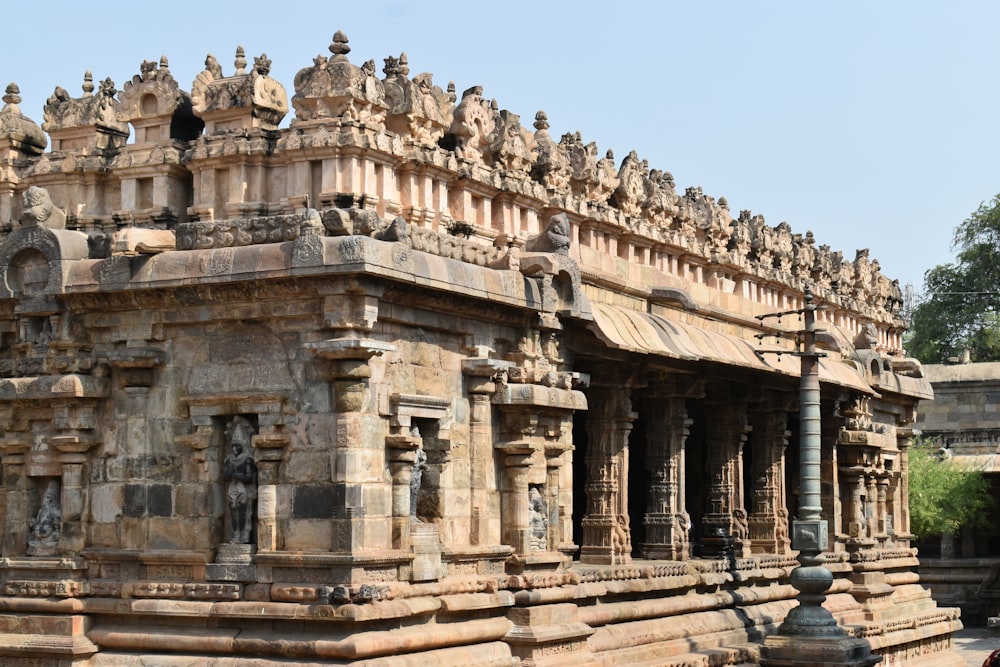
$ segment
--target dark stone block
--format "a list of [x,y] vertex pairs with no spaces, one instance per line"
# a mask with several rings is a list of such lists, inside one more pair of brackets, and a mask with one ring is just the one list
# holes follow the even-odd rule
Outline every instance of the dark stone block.
[[140,484],[126,484],[124,491],[124,499],[123,516],[128,517],[141,517],[145,515],[147,499],[147,489],[146,485]]
[[336,486],[303,486],[296,489],[293,504],[293,518],[300,519],[328,519],[333,517],[335,510],[338,506],[342,507],[344,495],[342,485]]
[[172,503],[172,485],[166,484],[155,484],[148,487],[147,505],[147,509],[149,516],[158,516],[165,517],[172,516],[173,512]]

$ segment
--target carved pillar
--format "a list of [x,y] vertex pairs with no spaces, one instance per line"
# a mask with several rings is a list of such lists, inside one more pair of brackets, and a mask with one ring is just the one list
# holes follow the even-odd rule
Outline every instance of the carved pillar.
[[873,473],[866,476],[867,490],[865,501],[865,517],[867,526],[866,537],[870,540],[874,540],[878,534],[877,515],[877,502],[878,492],[876,475]]
[[279,429],[278,425],[271,423],[270,415],[262,415],[259,419],[259,431],[252,438],[253,457],[257,467],[258,482],[257,489],[257,550],[263,552],[280,550],[282,546],[278,528],[277,490],[280,477],[280,470],[286,449],[290,443],[290,436]]
[[417,459],[417,452],[421,444],[420,435],[400,434],[385,437],[388,448],[389,469],[392,479],[392,545],[394,549],[407,550],[411,547],[410,530],[415,508],[411,506],[411,486],[413,467]]
[[651,559],[684,560],[689,557],[690,549],[689,539],[690,519],[686,506],[685,481],[686,443],[692,421],[687,415],[686,398],[702,395],[703,383],[672,378],[649,389],[644,410],[647,421],[647,461],[650,477],[645,518],[646,542],[642,548],[643,557]]
[[86,519],[88,507],[88,499],[86,471],[87,453],[96,443],[91,439],[76,435],[64,435],[52,437],[52,443],[59,452],[58,460],[62,469],[60,508],[62,520],[62,526],[59,543],[60,554],[78,554],[85,548],[86,534]]
[[706,556],[718,556],[731,538],[736,556],[748,556],[750,552],[750,543],[742,484],[742,450],[751,428],[748,422],[747,402],[742,396],[733,396],[727,388],[722,388],[706,402],[707,469],[708,479],[708,507],[703,519],[703,548]]
[[888,508],[888,496],[891,474],[884,471],[877,475],[876,481],[877,491],[877,503],[876,507],[877,515],[878,538],[881,542],[885,542],[891,535],[890,527],[888,521],[890,520]]
[[493,351],[489,345],[469,345],[469,351],[476,355],[463,360],[463,371],[470,403],[469,432],[469,446],[471,495],[470,544],[482,546],[501,543],[501,512],[498,506],[494,479],[493,446],[493,415],[492,398],[498,386],[494,379],[507,364],[488,357]]
[[581,551],[581,562],[588,563],[617,564],[631,561],[631,540],[627,507],[628,497],[628,439],[636,413],[632,412],[628,389],[623,382],[615,386],[595,388],[589,399],[591,407],[587,424],[588,448],[586,456],[587,478],[586,489],[588,511],[582,520],[584,541]]
[[[382,430],[381,418],[375,410],[375,402],[370,389],[371,368],[369,362],[371,358],[394,349],[391,345],[376,340],[359,338],[336,338],[309,344],[305,346],[318,356],[331,362],[329,376],[333,391],[333,401],[336,419],[334,483],[345,504],[334,507],[332,551],[353,553],[371,548],[388,548],[389,544],[370,544],[366,541],[365,528],[367,521],[391,521],[391,516],[366,518],[363,487],[370,477],[372,470],[385,470],[385,452],[383,447],[374,447],[371,437]],[[391,494],[391,487],[385,490]]]
[[755,484],[751,492],[751,512],[748,520],[753,553],[788,554],[790,548],[784,458],[790,432],[787,427],[789,410],[795,395],[784,396],[771,392],[755,410],[751,411],[753,458],[751,476]]
[[910,529],[909,498],[909,465],[908,460],[909,448],[912,442],[911,438],[912,432],[907,429],[904,436],[903,429],[896,430],[901,436],[898,441],[899,451],[899,474],[898,484],[899,490],[899,500],[897,522],[898,529],[897,540],[903,547],[908,547],[912,536]]
[[529,443],[523,441],[505,443],[498,448],[504,452],[501,494],[501,514],[503,518],[503,542],[512,547],[518,554],[527,554],[530,550],[529,542],[531,530],[529,500],[529,470],[531,463],[532,448]]
[[30,442],[25,438],[8,436],[0,440],[0,462],[3,474],[3,486],[6,499],[6,511],[4,519],[3,557],[24,556],[29,530],[29,509],[27,493],[27,483],[25,472],[26,454],[30,448]]

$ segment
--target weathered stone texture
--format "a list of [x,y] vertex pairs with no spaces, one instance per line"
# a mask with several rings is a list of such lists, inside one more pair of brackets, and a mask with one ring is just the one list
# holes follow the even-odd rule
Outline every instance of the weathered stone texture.
[[[290,125],[286,88],[269,76],[270,60],[237,52],[231,76],[211,56],[186,93],[163,60],[145,63],[120,94],[111,82],[85,82],[83,98],[58,88],[45,108],[50,151],[8,94],[0,118],[0,510],[5,529],[0,564],[0,658],[4,664],[276,664],[469,665],[752,664],[794,603],[789,519],[796,513],[798,376],[793,323],[763,324],[756,316],[800,308],[810,286],[826,333],[820,365],[824,510],[829,527],[827,563],[835,578],[826,604],[839,623],[892,663],[923,653],[948,664],[956,611],[937,608],[917,582],[908,525],[906,459],[916,403],[932,395],[915,362],[901,358],[900,292],[864,250],[851,260],[782,223],[775,227],[693,187],[679,194],[671,176],[630,152],[621,163],[574,132],[555,140],[541,111],[531,132],[477,87],[441,90],[427,73],[410,78],[406,54],[386,59],[381,79],[372,60],[354,66],[346,36],[338,32],[329,50],[295,76]],[[40,529],[45,490],[58,487],[59,537]]]

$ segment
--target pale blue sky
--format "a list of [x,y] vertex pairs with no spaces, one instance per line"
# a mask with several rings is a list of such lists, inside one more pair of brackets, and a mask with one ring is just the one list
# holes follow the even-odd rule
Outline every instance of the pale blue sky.
[[128,9],[99,7],[100,3],[50,2],[45,12],[26,11],[22,22],[8,11],[0,59],[0,87],[13,80],[21,87],[23,111],[41,124],[43,102],[58,84],[78,96],[84,70],[92,69],[96,81],[110,76],[119,86],[139,71],[140,61],[166,55],[176,79],[187,89],[211,51],[229,75],[236,46],[244,45],[248,58],[266,52],[273,62],[272,73],[293,95],[293,74],[326,50],[337,28],[348,34],[355,64],[374,58],[380,74],[384,56],[407,52],[412,75],[428,70],[442,87],[453,79],[459,92],[477,84],[530,127],[536,110],[546,110],[554,137],[577,129],[603,153],[611,147],[619,161],[633,148],[654,167],[673,172],[679,189],[696,184],[715,197],[726,196],[734,214],[745,208],[764,215],[771,226],[787,219],[795,232],[814,231],[817,240],[853,259],[856,248],[869,247],[886,275],[921,289],[924,270],[950,260],[952,229],[1000,190],[998,79],[1000,75],[1000,2],[935,2],[659,2],[637,1],[554,3],[506,1],[489,4],[475,2],[227,3],[225,9],[208,2],[130,3]]

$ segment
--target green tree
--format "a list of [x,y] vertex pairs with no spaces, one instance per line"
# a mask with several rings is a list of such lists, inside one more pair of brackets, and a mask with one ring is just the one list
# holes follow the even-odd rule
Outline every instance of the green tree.
[[918,539],[955,533],[960,527],[982,527],[988,525],[994,502],[989,481],[983,472],[950,458],[942,458],[937,455],[936,446],[928,441],[919,441],[909,449],[909,488],[910,530]]
[[926,363],[939,363],[968,349],[974,361],[1000,361],[1000,194],[986,202],[954,231],[952,247],[956,252],[956,262],[939,265],[927,271],[924,277],[924,296],[915,306],[906,345],[909,354]]

